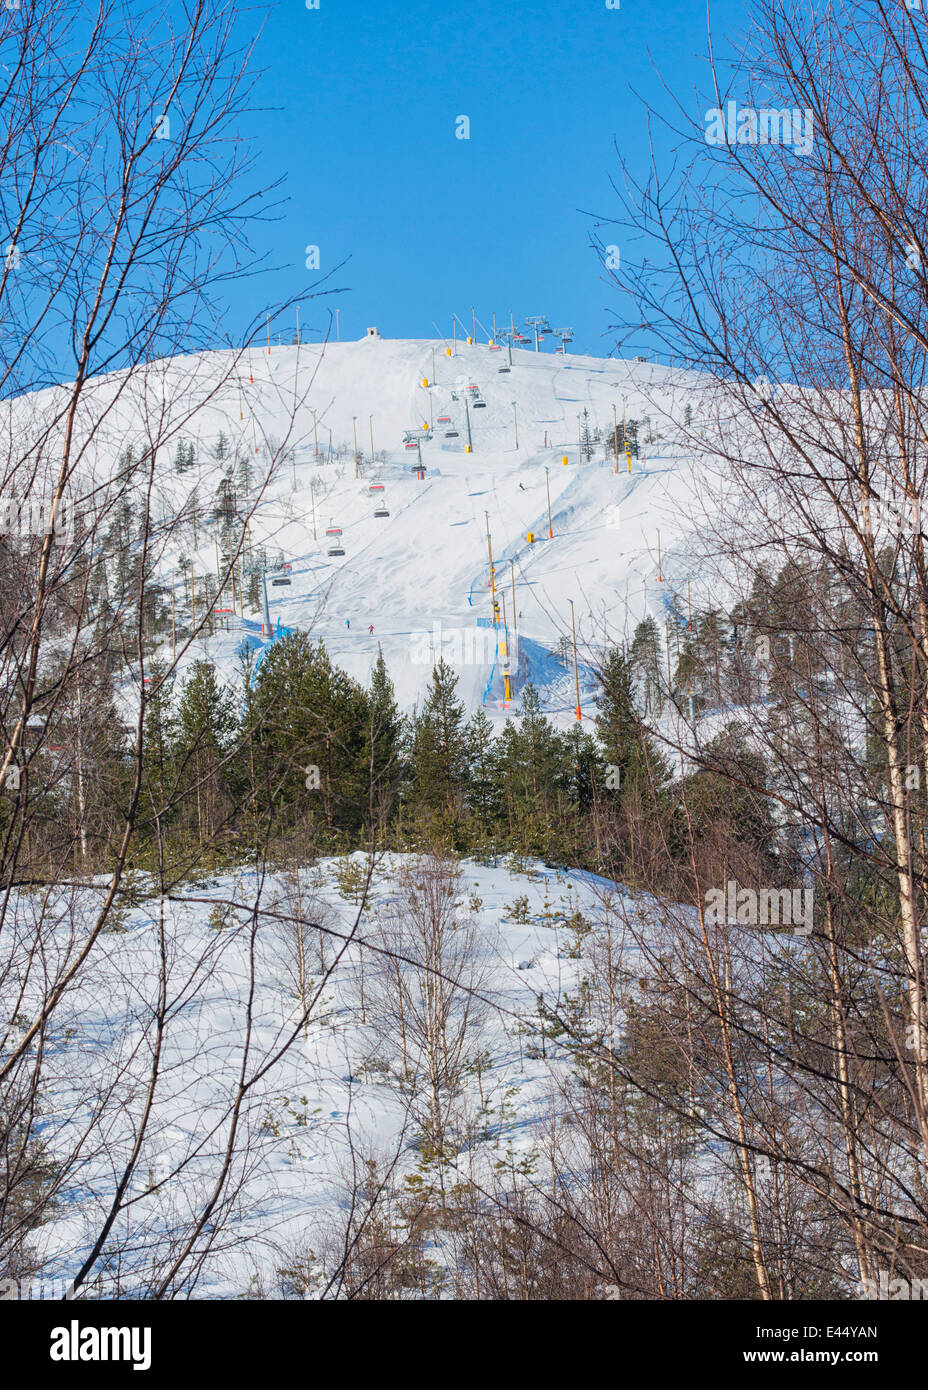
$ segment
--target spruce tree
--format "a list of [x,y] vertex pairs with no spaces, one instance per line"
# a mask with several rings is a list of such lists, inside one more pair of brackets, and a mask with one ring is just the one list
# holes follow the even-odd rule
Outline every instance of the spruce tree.
[[491,722],[482,709],[478,709],[470,721],[467,731],[470,771],[467,787],[466,803],[472,827],[470,837],[474,844],[488,848],[494,841],[499,812],[499,799],[495,741]]
[[179,790],[184,798],[185,821],[196,825],[200,845],[212,838],[227,795],[228,777],[225,762],[233,744],[237,721],[231,694],[219,681],[213,663],[206,661],[195,661],[186,676],[177,709],[175,755]]
[[431,685],[421,714],[414,717],[412,747],[412,800],[417,809],[439,813],[443,821],[457,823],[460,817],[469,767],[466,717],[464,704],[455,698],[457,677],[451,667],[440,658],[433,670]]
[[396,705],[394,687],[389,675],[379,643],[378,654],[372,670],[369,697],[369,714],[362,753],[362,775],[370,784],[371,805],[374,812],[390,813],[401,783],[403,772],[402,754],[403,720]]
[[613,787],[625,800],[634,790],[637,795],[651,795],[665,785],[668,776],[666,764],[654,745],[635,708],[631,661],[623,651],[613,648],[605,654],[600,673],[600,690],[596,727],[607,765],[615,769]]

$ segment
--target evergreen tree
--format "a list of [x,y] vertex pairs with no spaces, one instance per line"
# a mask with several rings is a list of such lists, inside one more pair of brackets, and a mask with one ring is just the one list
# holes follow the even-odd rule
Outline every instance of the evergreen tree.
[[661,641],[658,627],[654,619],[650,615],[637,625],[629,652],[629,660],[634,672],[643,703],[646,716],[659,716],[663,706],[661,687]]
[[147,827],[150,833],[154,828],[152,821],[157,816],[163,831],[175,814],[171,802],[174,780],[173,776],[177,723],[172,708],[173,675],[166,676],[162,663],[154,662],[149,668],[151,693],[147,696],[142,738],[142,763],[143,769],[142,802],[149,815]]
[[631,662],[622,650],[612,648],[605,655],[600,674],[600,693],[596,726],[607,764],[616,769],[615,783],[621,799],[628,799],[633,795],[651,800],[666,782],[668,775],[666,764],[654,745],[635,707]]
[[471,839],[486,848],[494,841],[499,811],[499,801],[495,741],[491,722],[482,709],[477,709],[468,726],[468,736],[470,773],[467,786],[467,806],[471,823]]
[[389,814],[395,801],[403,776],[402,747],[404,722],[396,705],[394,687],[389,675],[379,643],[378,654],[372,670],[369,698],[369,712],[361,758],[363,774],[370,782],[371,805],[374,813]]
[[431,685],[421,714],[413,718],[411,800],[417,810],[435,813],[443,824],[457,823],[460,818],[469,768],[466,718],[464,704],[454,697],[458,678],[442,658],[433,669]]
[[225,765],[233,744],[237,720],[231,693],[219,683],[213,663],[201,660],[193,663],[185,679],[177,710],[175,748],[178,789],[184,800],[184,817],[188,824],[195,823],[200,844],[212,839],[228,798],[228,771]]
[[580,434],[580,453],[582,459],[589,459],[593,457],[594,448],[589,415],[589,410],[585,407],[581,415]]
[[[264,805],[273,802],[275,809],[291,807],[294,815],[324,822],[327,830],[358,828],[369,803],[370,778],[364,762],[370,719],[370,704],[366,692],[344,672],[334,667],[322,642],[314,644],[306,633],[293,632],[276,641],[261,664],[255,685],[255,754]],[[306,767],[319,769],[319,788],[308,788]]]
[[541,710],[539,697],[534,687],[530,683],[523,689],[519,725],[508,719],[499,741],[497,756],[498,781],[508,827],[522,853],[542,855],[546,853],[559,802],[558,792],[564,788],[565,753],[563,741]]

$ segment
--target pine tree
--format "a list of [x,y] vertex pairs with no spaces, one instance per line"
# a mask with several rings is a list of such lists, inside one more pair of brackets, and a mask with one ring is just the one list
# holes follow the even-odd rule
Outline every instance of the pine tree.
[[232,744],[237,723],[231,692],[221,685],[211,661],[195,661],[187,674],[177,710],[175,754],[179,792],[185,799],[185,818],[192,823],[194,809],[199,843],[203,845],[212,838],[227,790],[228,780],[224,765]]
[[467,807],[472,825],[471,840],[488,848],[494,839],[499,812],[499,801],[495,741],[491,722],[482,709],[478,709],[470,721],[467,732],[470,770],[467,786]]
[[592,458],[594,451],[594,447],[590,423],[589,410],[585,407],[582,413],[581,419],[580,436],[580,450],[581,458],[588,459]]
[[634,672],[643,702],[645,716],[659,716],[663,707],[661,669],[661,640],[656,621],[649,616],[637,625],[629,652],[629,660]]
[[362,769],[364,777],[369,780],[371,803],[374,814],[388,814],[395,801],[403,776],[402,752],[403,720],[396,705],[394,687],[389,675],[379,643],[378,654],[372,670],[369,697],[369,715],[362,752]]
[[171,797],[177,724],[172,708],[173,675],[166,677],[164,667],[156,661],[149,666],[151,693],[147,696],[142,738],[142,753],[143,773],[142,800],[151,817],[158,816],[163,830],[175,814],[171,804]]
[[444,823],[457,822],[460,817],[468,771],[468,746],[465,707],[454,697],[458,679],[451,667],[440,658],[433,670],[431,684],[421,715],[414,717],[412,747],[412,800],[417,809],[439,813]]
[[501,736],[497,752],[498,782],[510,833],[523,853],[544,855],[548,849],[559,806],[559,793],[564,789],[565,751],[563,740],[541,710],[539,697],[534,687],[529,683],[523,690],[518,725],[508,719]]
[[649,798],[665,784],[668,774],[665,762],[655,747],[635,708],[632,664],[623,651],[613,648],[606,653],[600,672],[600,692],[596,722],[597,733],[603,748],[606,763],[615,770],[613,787],[625,798],[633,794]]
[[254,483],[254,471],[250,456],[247,451],[237,458],[236,480],[239,492],[247,499],[250,497]]
[[[370,777],[364,765],[365,742],[370,724],[370,704],[366,692],[344,672],[333,665],[322,642],[314,644],[306,633],[292,632],[271,646],[258,672],[253,701],[256,722],[255,757],[260,770],[265,804],[272,800],[276,811],[288,807],[311,822],[319,809],[327,830],[349,830],[360,825],[369,803]],[[319,769],[319,789],[307,789],[306,766]]]

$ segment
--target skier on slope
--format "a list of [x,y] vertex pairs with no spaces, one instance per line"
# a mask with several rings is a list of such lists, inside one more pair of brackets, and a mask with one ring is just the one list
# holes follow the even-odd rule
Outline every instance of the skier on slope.
[[350,630],[350,619],[346,619],[346,628]]
[[369,631],[370,635],[373,635],[374,629],[374,628],[373,624],[369,624]]

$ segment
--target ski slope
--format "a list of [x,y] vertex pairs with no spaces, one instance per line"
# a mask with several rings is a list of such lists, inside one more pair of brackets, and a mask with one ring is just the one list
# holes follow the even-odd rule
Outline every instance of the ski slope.
[[[487,529],[510,632],[514,696],[531,679],[556,722],[571,722],[575,704],[573,664],[557,660],[558,642],[570,632],[573,599],[581,663],[581,705],[590,703],[596,657],[606,640],[623,639],[648,612],[663,626],[665,600],[674,583],[686,583],[686,537],[691,531],[690,460],[662,441],[705,379],[646,363],[514,349],[508,374],[506,349],[460,343],[451,357],[442,341],[365,338],[361,341],[252,349],[229,381],[230,353],[212,352],[156,364],[145,384],[145,409],[162,396],[179,437],[196,442],[198,467],[178,476],[167,448],[160,474],[165,515],[183,505],[195,483],[201,510],[210,510],[224,466],[212,456],[220,432],[261,471],[270,456],[285,454],[254,506],[250,543],[278,553],[292,566],[290,587],[267,587],[272,623],[321,636],[334,662],[364,681],[381,645],[402,708],[408,709],[422,696],[438,654],[456,666],[459,695],[471,710],[483,705],[491,719],[505,719],[503,675],[492,618]],[[628,419],[650,418],[653,440],[640,430],[641,457],[616,471],[599,446],[591,461],[578,462],[578,415],[587,408],[591,430],[622,429],[623,402]],[[242,642],[263,646],[260,614],[230,617],[229,629],[194,643],[184,660],[207,655],[230,677]],[[112,453],[133,429],[132,390],[120,398],[116,378],[104,378],[96,386],[98,410],[112,391],[109,459],[97,436],[93,451],[98,466],[112,467]],[[160,561],[167,576],[185,550],[198,574],[216,573],[214,535],[201,527],[198,547],[169,545]],[[404,447],[404,432],[431,423],[435,429],[420,445],[425,478],[416,477],[417,453]],[[474,385],[486,405],[469,409],[472,451],[466,452],[465,391]],[[345,557],[329,557],[325,529],[341,526]],[[361,479],[354,477],[354,430],[365,462]],[[390,516],[374,517],[374,497],[383,497]],[[547,468],[553,537],[548,537]],[[378,460],[370,466],[370,427]],[[328,461],[330,439],[342,459]]]

